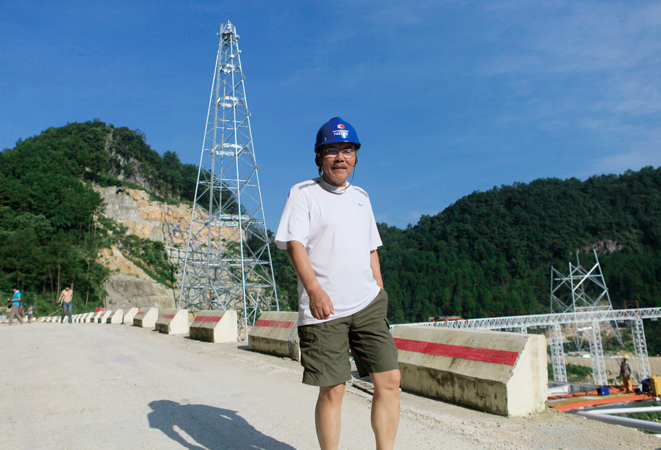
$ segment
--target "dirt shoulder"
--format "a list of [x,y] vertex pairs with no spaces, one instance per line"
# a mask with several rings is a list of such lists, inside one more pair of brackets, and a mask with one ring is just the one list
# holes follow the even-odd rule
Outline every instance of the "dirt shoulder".
[[[302,370],[298,362],[249,352],[243,344],[211,344],[124,325],[35,323],[18,326],[0,325],[0,338],[3,343],[0,383],[3,400],[0,404],[0,448],[26,449],[151,448],[226,449],[317,449],[313,418],[316,389],[300,384]],[[552,411],[529,417],[512,419],[491,415],[409,394],[402,393],[402,417],[395,448],[406,449],[447,448],[460,449],[609,449],[621,448],[654,449],[661,447],[660,439],[635,430],[588,420],[581,417]],[[341,448],[361,450],[374,448],[369,419],[370,395],[350,387],[344,400]]]

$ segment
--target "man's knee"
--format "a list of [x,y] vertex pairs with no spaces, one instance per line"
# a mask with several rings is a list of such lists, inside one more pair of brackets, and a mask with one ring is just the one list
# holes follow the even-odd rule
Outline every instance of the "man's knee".
[[399,390],[401,378],[400,370],[385,371],[387,372],[374,373],[370,374],[373,383],[376,390]]
[[341,383],[333,386],[325,386],[319,388],[319,399],[324,401],[329,402],[334,404],[339,403],[341,404],[345,391],[346,387],[345,383]]

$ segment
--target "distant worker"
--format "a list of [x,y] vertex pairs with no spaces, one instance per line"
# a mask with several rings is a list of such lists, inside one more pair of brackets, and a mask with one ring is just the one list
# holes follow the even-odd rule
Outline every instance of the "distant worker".
[[298,329],[301,353],[301,363],[304,368],[303,383],[320,387],[315,412],[316,431],[321,450],[338,449],[341,429],[341,408],[347,381],[351,380],[350,349],[361,377],[370,375],[374,386],[371,420],[378,450],[393,449],[399,421],[400,407],[399,389],[400,377],[396,347],[386,319],[388,297],[383,287],[377,248],[382,245],[368,195],[365,191],[351,184],[348,179],[357,162],[357,155],[360,144],[354,127],[336,116],[323,125],[318,132],[314,152],[320,177],[294,185],[288,196],[275,238],[278,248],[287,250],[298,277],[299,309]]
[[13,322],[14,315],[22,326],[24,321],[24,317],[20,313],[19,309],[21,301],[21,294],[20,290],[15,286],[13,289],[14,294],[11,301],[11,308],[9,316],[9,325],[11,326]]
[[628,354],[625,354],[622,361],[620,369],[620,375],[622,378],[626,393],[633,393],[632,382],[631,378],[632,370],[631,364],[628,360]]
[[28,323],[31,323],[33,319],[34,311],[33,305],[31,303],[28,309]]
[[63,313],[61,317],[61,322],[65,324],[65,318],[68,309],[69,323],[72,323],[72,302],[73,292],[70,287],[71,286],[66,286],[64,290],[61,293],[58,299],[58,307],[61,303],[63,306]]

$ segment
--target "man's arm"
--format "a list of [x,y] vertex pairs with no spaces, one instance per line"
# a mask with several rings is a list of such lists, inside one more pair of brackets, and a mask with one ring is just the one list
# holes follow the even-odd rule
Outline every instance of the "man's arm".
[[58,299],[57,304],[58,306],[61,303],[63,295],[64,295],[64,290],[63,290],[60,295]]
[[327,293],[323,290],[317,279],[311,266],[311,262],[303,244],[297,241],[289,241],[287,244],[287,251],[298,277],[307,293],[310,299],[310,310],[313,317],[320,320],[324,320],[329,318],[331,314],[334,314],[334,308],[331,300]]
[[382,289],[384,289],[381,272],[379,259],[377,250],[372,250],[370,253],[370,264],[373,274],[373,276],[376,281],[378,286]]

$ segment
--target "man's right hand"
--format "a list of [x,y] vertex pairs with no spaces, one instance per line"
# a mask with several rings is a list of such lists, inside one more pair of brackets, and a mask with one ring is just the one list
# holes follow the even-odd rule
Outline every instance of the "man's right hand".
[[334,314],[334,309],[332,301],[326,292],[320,287],[308,293],[310,300],[310,311],[313,317],[319,320],[325,320],[329,318],[331,314]]

